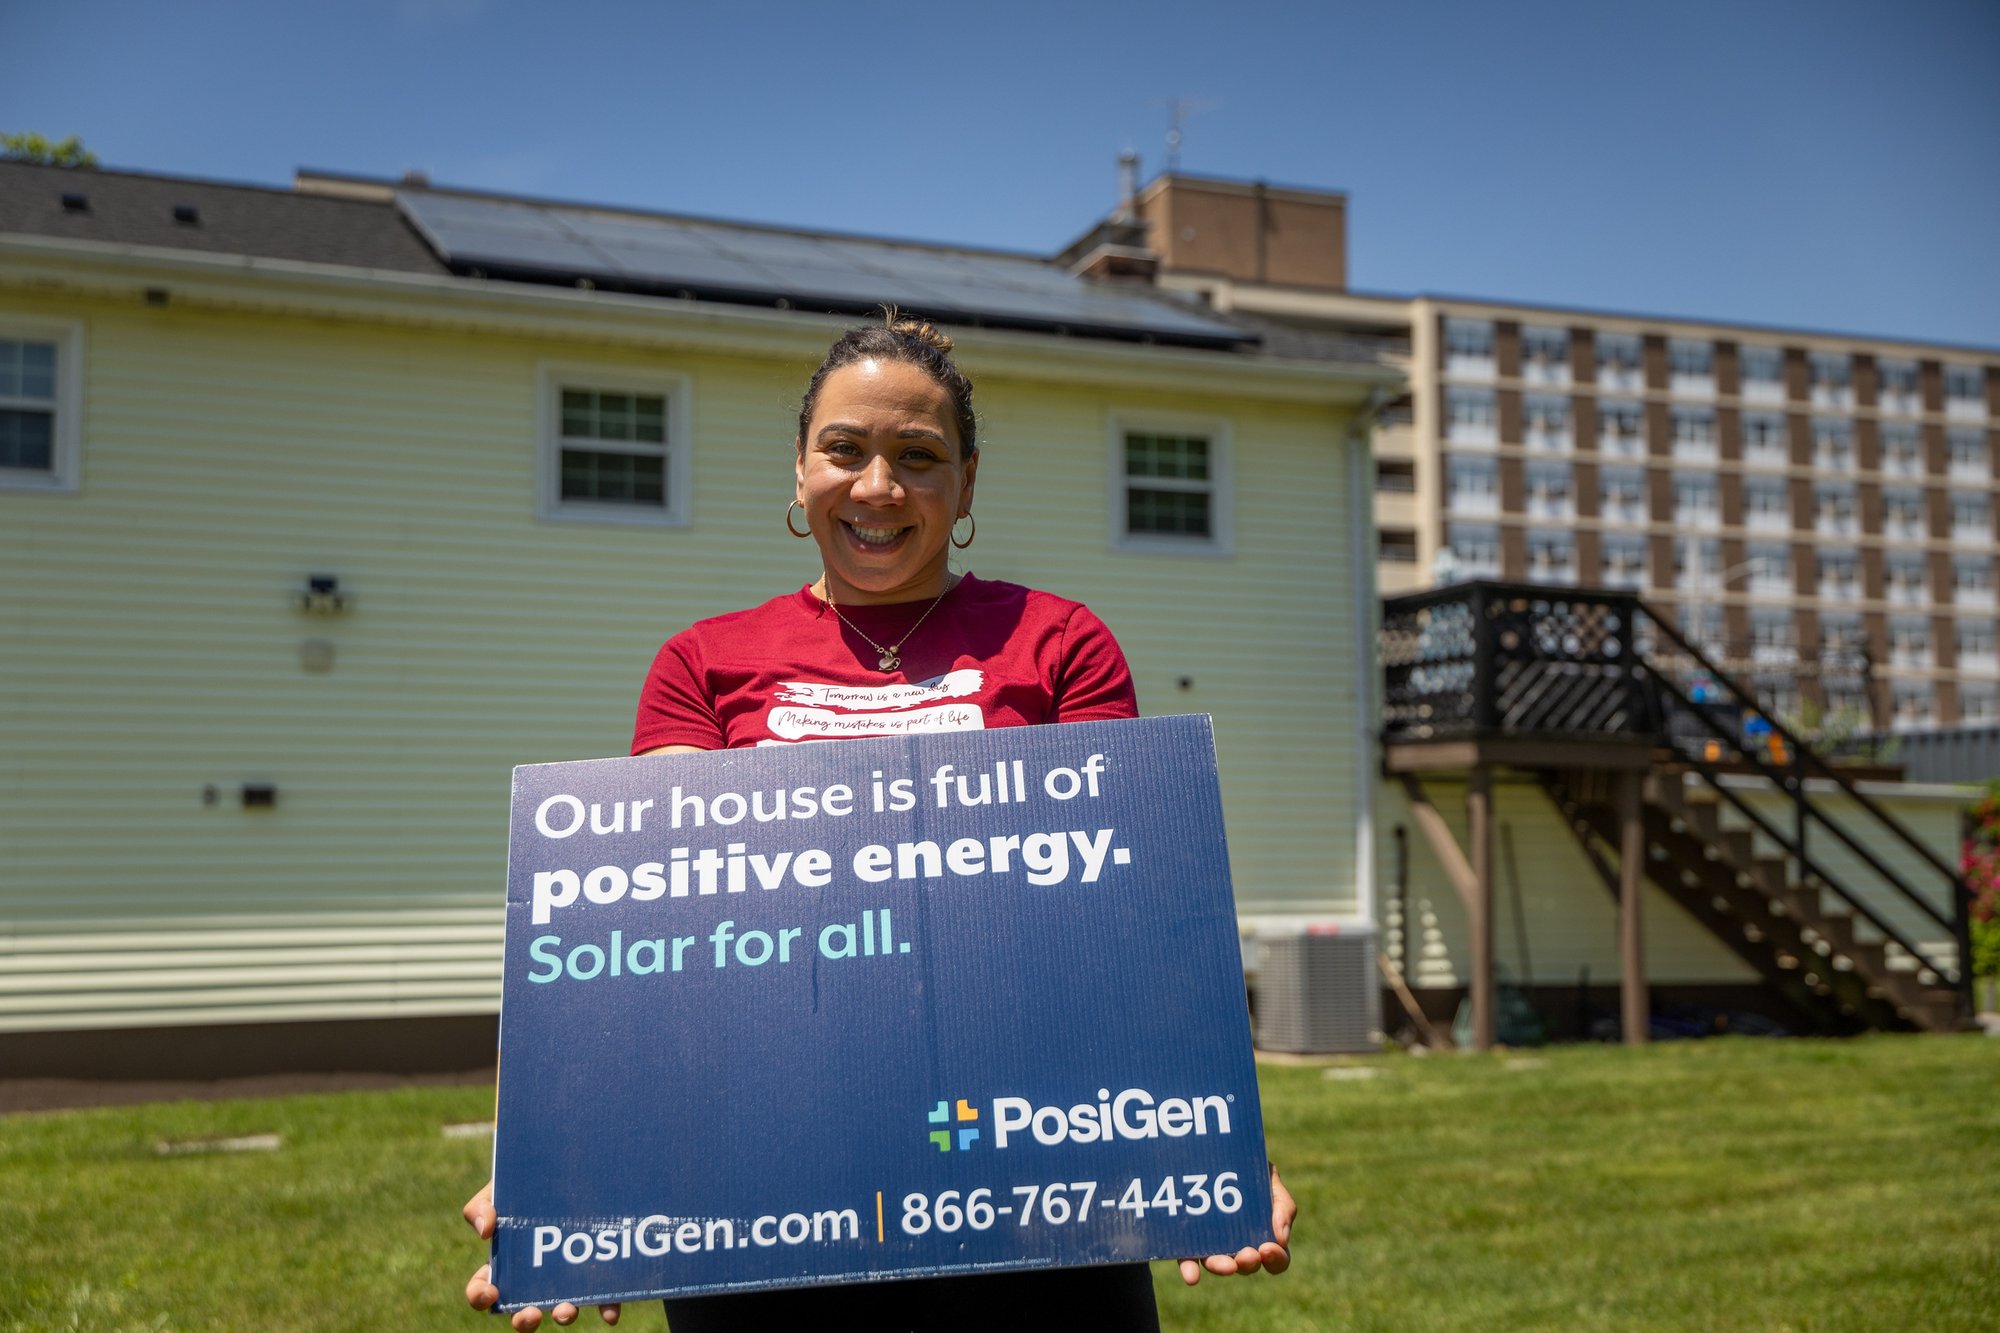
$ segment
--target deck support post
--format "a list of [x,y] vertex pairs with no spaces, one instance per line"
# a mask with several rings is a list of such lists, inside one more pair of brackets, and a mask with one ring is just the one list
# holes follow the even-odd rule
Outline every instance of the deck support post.
[[1494,1048],[1496,1027],[1493,902],[1494,831],[1491,765],[1482,762],[1475,765],[1470,774],[1466,793],[1473,894],[1469,907],[1472,962],[1471,993],[1473,1050],[1484,1052]]
[[1642,808],[1644,776],[1637,771],[1618,774],[1618,811],[1620,823],[1619,922],[1622,1033],[1625,1045],[1642,1045],[1648,1041],[1650,1026],[1649,999],[1645,966],[1643,902],[1647,845]]

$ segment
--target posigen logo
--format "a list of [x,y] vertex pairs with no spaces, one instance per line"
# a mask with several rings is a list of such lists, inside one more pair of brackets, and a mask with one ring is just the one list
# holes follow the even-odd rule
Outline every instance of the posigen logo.
[[[940,1152],[952,1152],[954,1135],[951,1126],[954,1115],[952,1100],[939,1100],[927,1116],[928,1124],[945,1127],[930,1131],[929,1138]],[[955,1131],[958,1151],[968,1151],[981,1136],[978,1126],[965,1127],[963,1122],[977,1121],[980,1113],[964,1099],[957,1099],[955,1105],[955,1118],[962,1125]]]
[[1099,1088],[1096,1102],[1082,1102],[1066,1108],[1053,1105],[1037,1107],[1026,1097],[999,1097],[992,1102],[995,1150],[1008,1148],[1010,1137],[1026,1129],[1040,1145],[1076,1144],[1231,1133],[1230,1095],[1156,1098],[1146,1089],[1128,1088],[1114,1095],[1106,1088]]

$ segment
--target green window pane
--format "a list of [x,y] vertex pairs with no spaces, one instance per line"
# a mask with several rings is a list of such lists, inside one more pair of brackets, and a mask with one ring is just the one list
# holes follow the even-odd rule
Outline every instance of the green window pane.
[[1184,451],[1184,476],[1192,480],[1207,480],[1209,476],[1209,441],[1201,438],[1190,438],[1183,441]]
[[1197,536],[1207,537],[1211,532],[1208,494],[1199,492],[1167,491],[1132,488],[1127,492],[1127,527],[1131,533]]
[[1206,438],[1144,434],[1131,434],[1126,439],[1127,475],[1137,477],[1155,477],[1206,481],[1209,477],[1209,442]]
[[635,399],[634,416],[634,438],[644,442],[663,443],[665,438],[665,400],[658,396],[641,396]]
[[609,440],[628,440],[632,439],[633,417],[632,399],[630,395],[605,393],[598,396],[598,423],[597,438]]
[[566,449],[561,458],[561,495],[564,500],[580,500],[629,504],[662,509],[665,504],[665,461],[663,457]]
[[0,409],[0,468],[47,472],[53,468],[53,417],[51,413]]
[[21,345],[21,387],[19,392],[25,396],[53,399],[55,390],[55,345],[47,343],[26,343]]
[[664,459],[655,457],[633,457],[631,461],[631,499],[636,502],[656,507],[665,507],[665,493]]

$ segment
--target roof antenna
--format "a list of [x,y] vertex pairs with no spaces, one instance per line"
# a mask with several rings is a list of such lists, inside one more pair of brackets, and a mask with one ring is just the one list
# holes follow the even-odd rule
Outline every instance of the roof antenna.
[[1166,135],[1167,154],[1165,171],[1169,174],[1178,172],[1180,164],[1180,151],[1183,139],[1183,126],[1189,116],[1215,107],[1217,103],[1211,100],[1183,95],[1154,101],[1155,106],[1164,106],[1169,112],[1169,128]]
[[1136,216],[1136,201],[1140,160],[1136,151],[1128,148],[1118,156],[1119,201],[1114,220],[1120,222],[1131,222]]

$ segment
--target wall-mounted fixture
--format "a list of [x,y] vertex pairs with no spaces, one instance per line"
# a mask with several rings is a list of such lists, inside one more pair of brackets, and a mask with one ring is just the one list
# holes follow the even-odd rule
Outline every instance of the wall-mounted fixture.
[[338,577],[334,575],[317,574],[308,576],[305,589],[294,595],[296,607],[309,614],[320,615],[338,614],[351,608],[351,596],[341,591]]
[[277,803],[277,790],[275,785],[266,783],[244,783],[241,788],[241,803],[244,809],[273,809]]
[[91,210],[87,195],[80,192],[67,192],[61,195],[61,202],[63,209],[66,213],[87,213]]
[[172,215],[175,222],[184,225],[200,225],[200,215],[197,207],[189,204],[175,204],[172,210]]

